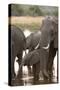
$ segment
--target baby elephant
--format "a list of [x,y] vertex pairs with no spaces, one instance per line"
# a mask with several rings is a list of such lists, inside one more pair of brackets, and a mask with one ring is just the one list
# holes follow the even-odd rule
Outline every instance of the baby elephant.
[[[39,62],[39,64],[41,65],[37,66],[39,70],[39,74],[38,72],[39,78],[42,77],[44,78],[44,76],[48,78],[49,78],[49,76],[47,72],[46,66],[48,58],[48,51],[42,48],[38,49],[36,49],[32,51],[25,55],[20,66],[21,69],[22,65],[30,65],[30,66],[34,65]],[[37,69],[36,70],[37,72]],[[33,71],[33,73],[34,73],[34,72]]]

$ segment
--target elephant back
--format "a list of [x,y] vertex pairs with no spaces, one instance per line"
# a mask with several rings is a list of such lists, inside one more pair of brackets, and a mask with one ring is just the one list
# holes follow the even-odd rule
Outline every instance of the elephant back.
[[14,43],[14,47],[16,48],[16,52],[18,52],[18,51],[23,49],[25,44],[26,44],[26,40],[24,34],[22,30],[14,25],[9,26],[11,27],[11,43]]

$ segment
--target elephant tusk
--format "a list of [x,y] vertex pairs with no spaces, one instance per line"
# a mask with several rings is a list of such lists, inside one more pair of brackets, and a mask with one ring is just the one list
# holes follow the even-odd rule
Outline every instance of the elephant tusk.
[[48,45],[45,47],[41,47],[44,49],[49,49],[49,45],[50,46],[48,42]]
[[39,42],[35,48],[36,50],[39,46]]
[[[49,45],[50,47],[49,43],[46,47],[41,47],[44,49],[49,49]],[[38,44],[35,48],[36,50],[39,46],[39,42]]]

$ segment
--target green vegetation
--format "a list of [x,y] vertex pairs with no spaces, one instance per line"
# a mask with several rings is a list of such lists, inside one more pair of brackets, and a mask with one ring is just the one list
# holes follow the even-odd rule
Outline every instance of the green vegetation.
[[11,15],[14,16],[40,16],[51,15],[58,16],[58,7],[50,6],[44,6],[30,5],[26,5],[20,4],[22,5],[16,4],[11,4]]
[[32,16],[43,16],[43,12],[42,11],[39,7],[40,6],[33,6],[29,8],[30,14]]
[[55,10],[53,13],[53,15],[58,16],[58,10]]
[[23,11],[24,12],[22,7],[21,6],[16,4],[12,4],[11,7],[11,15],[14,16],[19,16],[23,15]]

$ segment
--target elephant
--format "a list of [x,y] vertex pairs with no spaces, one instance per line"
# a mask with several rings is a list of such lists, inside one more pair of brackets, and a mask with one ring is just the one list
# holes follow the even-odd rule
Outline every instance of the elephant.
[[[56,31],[55,32],[55,36],[54,40],[52,40],[51,44],[50,42],[49,54],[47,66],[47,71],[49,72],[50,78],[53,74],[52,75],[52,70],[54,58],[57,52],[58,55],[58,18],[55,17],[53,18],[54,20]],[[58,71],[58,70],[57,69],[57,71]],[[58,78],[58,77],[57,76],[57,78]]]
[[[29,36],[26,37],[26,50],[27,48],[30,53],[32,51],[36,48],[38,47],[36,47],[39,42],[41,33],[40,31],[34,31],[36,32],[32,32]],[[30,69],[30,66],[28,64],[28,69]]]
[[[40,48],[41,49],[36,49],[32,51],[31,51],[27,54],[25,55],[21,63],[20,68],[24,65],[25,67],[25,65],[30,66],[32,66],[37,63],[40,63],[40,66],[38,67],[40,67],[37,71],[36,76],[40,74],[37,72],[41,71],[44,73],[39,76],[40,77],[43,79],[43,74],[44,76],[49,78],[48,74],[47,74],[45,69],[46,67],[46,63],[48,59],[47,55],[48,57],[48,51],[44,50],[46,49]],[[33,71],[34,73],[34,68]],[[42,67],[43,65],[43,69]],[[40,69],[40,70],[39,71],[39,69]]]
[[51,77],[52,73],[52,70],[54,58],[57,52],[58,55],[58,32],[56,32],[55,35],[56,36],[52,42],[50,43],[49,54],[47,66],[48,68],[47,69]]
[[[11,76],[12,80],[14,79],[16,75],[14,71],[14,63],[16,56],[18,57],[19,67],[21,63],[23,50],[25,50],[26,44],[26,40],[24,35],[21,29],[14,25],[9,25],[9,29],[11,33],[11,37],[10,35],[11,39],[10,42],[11,56],[11,60],[8,61],[11,62],[11,67],[10,65],[11,69],[9,70],[12,70],[8,72],[11,72]],[[21,73],[20,72],[20,74],[21,74]]]
[[[36,48],[42,48],[49,51],[47,52],[49,53],[48,56],[48,60],[49,61],[45,60],[45,69],[48,75],[48,71],[50,71],[46,69],[49,68],[50,69],[52,67],[53,63],[52,63],[55,55],[56,53],[56,52],[58,45],[58,21],[57,17],[52,16],[48,16],[46,17],[45,18],[42,22],[41,28],[40,29],[41,33],[39,42],[37,46],[39,46]],[[39,64],[34,64],[33,67],[35,70],[35,72],[37,72],[37,68],[35,67]],[[43,61],[41,67],[43,68]],[[52,57],[52,61],[51,59]],[[51,48],[52,48],[52,49],[51,50]],[[35,73],[34,72],[34,74],[35,74]]]
[[[54,43],[57,42],[57,37],[58,35],[57,36],[58,28],[57,27],[58,27],[58,23],[57,22],[58,21],[56,17],[48,16],[42,21],[42,25],[40,29],[40,32],[38,31],[38,33],[41,33],[39,34],[39,38],[37,33],[37,31],[36,34],[35,33],[33,33],[31,35],[27,37],[26,41],[28,44],[26,44],[26,48],[29,49],[29,51],[33,51],[34,49],[39,49],[40,50],[42,49],[43,51],[45,50],[45,54],[47,52],[49,53],[49,55],[47,55],[47,57],[52,57],[50,56],[50,50],[52,50],[50,49],[51,48],[51,44],[53,41]],[[44,61],[44,59],[42,59],[43,58],[43,55],[46,58],[46,54],[44,55],[43,52],[41,52],[42,55],[40,55],[41,56],[41,59],[40,62],[41,62],[40,65],[38,65],[38,62],[35,63],[34,64],[32,63],[33,64],[33,71],[37,71],[38,66],[39,66],[40,68],[39,68],[39,71],[40,69],[43,69],[43,61],[44,61],[44,64],[46,64],[44,65],[45,68],[44,68],[44,70],[41,70],[42,71],[41,73],[44,71],[46,77],[49,77],[48,72],[46,71],[47,70],[47,66],[50,66],[51,69],[51,66],[49,65],[49,63],[48,64],[49,60],[47,61],[47,59]],[[55,49],[57,47],[57,43],[53,45],[55,45]],[[35,35],[37,35],[37,37],[35,37]],[[31,48],[29,49],[29,46],[30,46]],[[36,45],[35,43],[37,41]],[[51,59],[50,59],[50,62],[51,62]],[[34,75],[36,72],[34,72]],[[29,44],[28,42],[30,42]],[[37,61],[39,61],[39,59]],[[34,36],[34,39],[33,36]],[[43,75],[43,74],[40,74]],[[27,45],[29,45],[27,46]],[[45,49],[43,50],[43,49]],[[34,45],[33,45],[34,44]],[[30,53],[29,54],[30,54]],[[33,59],[32,59],[33,60]],[[42,61],[42,62],[41,61]],[[38,66],[37,65],[38,65]],[[36,68],[37,67],[37,68]]]
[[32,33],[26,38],[26,49],[29,49],[29,52],[34,50],[39,42],[41,33],[40,31],[36,31]]

